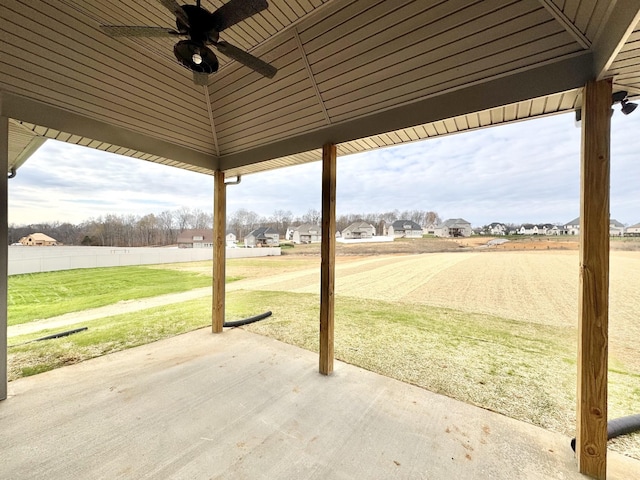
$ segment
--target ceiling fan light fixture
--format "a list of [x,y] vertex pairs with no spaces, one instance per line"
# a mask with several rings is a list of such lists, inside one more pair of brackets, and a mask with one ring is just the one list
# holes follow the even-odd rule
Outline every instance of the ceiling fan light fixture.
[[177,60],[184,66],[194,72],[199,73],[210,74],[216,72],[219,66],[218,60],[214,53],[208,48],[197,42],[190,40],[183,40],[175,44],[174,49],[174,54]]

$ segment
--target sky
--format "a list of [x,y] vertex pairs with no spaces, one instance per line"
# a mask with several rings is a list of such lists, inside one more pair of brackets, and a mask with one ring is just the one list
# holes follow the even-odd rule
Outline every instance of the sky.
[[[573,112],[544,118],[489,128],[341,157],[337,165],[337,214],[416,210],[436,211],[442,219],[463,217],[475,227],[493,222],[514,223],[566,223],[579,215],[580,129],[575,126]],[[76,223],[110,214],[143,216],[186,207],[209,212],[213,210],[213,177],[69,144],[48,140],[18,171],[16,177],[9,180],[9,223],[17,225],[58,221]],[[319,162],[243,176],[241,184],[227,187],[227,216],[242,207],[267,217],[277,210],[291,211],[297,217],[312,209],[321,210],[321,166]],[[624,116],[617,107],[612,119],[611,217],[629,225],[640,222],[640,156],[633,139],[640,134],[640,113]]]

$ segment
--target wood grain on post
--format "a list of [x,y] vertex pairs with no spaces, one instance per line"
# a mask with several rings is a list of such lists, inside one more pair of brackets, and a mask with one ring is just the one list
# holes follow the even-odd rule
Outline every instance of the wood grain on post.
[[320,325],[320,343],[319,370],[321,374],[328,375],[333,372],[334,354],[334,298],[335,276],[335,240],[336,220],[335,215],[336,193],[336,169],[337,161],[336,146],[332,144],[324,144],[323,149],[322,193],[321,260]]
[[221,171],[215,171],[214,176],[214,230],[213,235],[214,239],[213,283],[212,308],[212,333],[220,333],[223,331],[223,327],[225,316],[225,290],[226,222],[226,197],[225,174]]
[[589,82],[583,90],[581,169],[579,325],[578,352],[578,370],[576,451],[580,472],[598,479],[606,479],[607,419],[608,312],[609,260],[610,139],[612,81],[607,80]]
[[[0,170],[3,176],[0,180],[0,291],[4,292],[8,292],[8,180],[7,175],[9,163],[9,123],[7,117],[0,116]],[[0,360],[0,400],[6,399],[8,392],[8,343],[7,336],[8,314],[8,298],[6,294],[0,298],[0,354],[2,357]]]

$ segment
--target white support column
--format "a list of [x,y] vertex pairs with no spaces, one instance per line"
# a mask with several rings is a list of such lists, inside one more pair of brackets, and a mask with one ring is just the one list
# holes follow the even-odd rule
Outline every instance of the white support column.
[[8,157],[9,153],[8,146],[8,118],[0,115],[0,170],[2,173],[0,176],[0,358],[0,400],[6,399],[8,387],[7,366],[8,349],[7,346],[7,335],[8,317],[7,313],[8,299],[8,279],[7,275],[8,271]]

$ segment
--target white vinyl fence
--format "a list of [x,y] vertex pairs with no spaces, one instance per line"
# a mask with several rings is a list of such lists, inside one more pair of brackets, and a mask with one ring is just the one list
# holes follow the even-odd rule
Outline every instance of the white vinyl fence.
[[[8,250],[8,275],[66,270],[72,269],[138,265],[202,261],[213,259],[213,248],[153,248],[137,247],[133,248],[57,246],[48,247],[34,246],[10,246]],[[275,256],[280,256],[281,250],[278,246],[268,248],[226,248],[226,258],[237,258]]]

